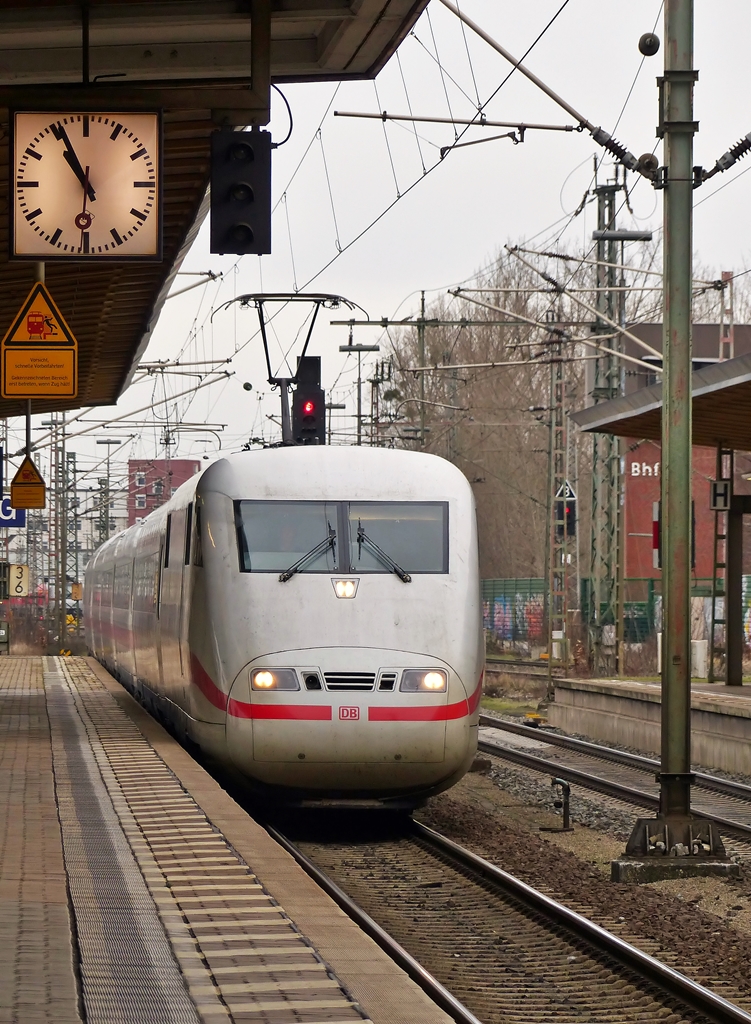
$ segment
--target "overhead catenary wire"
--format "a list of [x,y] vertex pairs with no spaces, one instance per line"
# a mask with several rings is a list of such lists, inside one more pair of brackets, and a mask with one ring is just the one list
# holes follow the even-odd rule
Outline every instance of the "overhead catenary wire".
[[[303,289],[307,287],[320,276],[363,237],[391,211],[397,203],[403,199],[443,162],[439,160],[427,169],[426,173],[414,181],[396,198],[383,209],[377,216],[342,247],[342,251],[338,252],[323,264],[301,287]],[[533,41],[523,55],[522,60],[526,58],[551,27],[571,0],[563,0],[562,4]],[[514,72],[513,68],[483,104],[479,113],[492,101]],[[469,125],[458,136],[459,140],[468,129]]]
[[[436,59],[438,64],[440,75],[449,114],[453,121],[453,113],[444,75],[444,69],[440,57],[433,27],[429,5],[426,9],[426,16],[435,52]],[[455,139],[456,137],[456,128],[455,130]]]
[[[651,372],[661,372],[659,368],[640,359],[599,344],[592,337],[588,338],[583,337],[569,338],[564,337],[560,340],[570,343],[576,342],[596,348],[601,352],[617,356],[625,361],[634,363]],[[525,321],[533,326],[550,331],[554,324],[528,318],[500,307],[466,295],[467,301],[495,311],[505,315],[511,315]],[[628,331],[616,324],[610,324],[615,327],[618,334],[622,333],[636,341],[636,336],[630,335]],[[661,359],[661,355],[645,343],[640,341],[639,343]],[[461,295],[461,289],[451,293]],[[610,322],[604,317],[605,322]]]
[[[398,47],[395,54],[408,108],[410,115],[413,114],[412,108],[400,56]],[[426,173],[426,168],[419,137],[415,123],[413,122],[412,127],[422,168],[423,174]]]
[[[132,410],[119,416],[113,417],[107,422],[116,423],[130,416],[134,416],[164,404],[164,401],[174,401],[182,397],[188,396],[201,389],[216,383],[219,378],[234,376],[233,372],[223,371],[217,375],[217,379],[206,380],[199,384],[187,390],[163,400],[157,400],[136,410]],[[71,433],[66,433],[66,441],[102,428],[100,423],[95,423],[83,430]],[[33,451],[39,451],[52,446],[53,440],[48,443],[42,443],[36,442],[33,446]],[[13,453],[11,457],[19,457],[25,453],[25,447]],[[90,408],[85,411],[90,411]]]
[[[565,286],[560,286],[560,293],[565,294],[574,302],[601,320],[609,326],[617,330],[650,354],[662,361],[662,353],[655,349],[642,339],[631,333],[625,328],[576,295],[567,292]],[[507,247],[511,253],[517,257],[521,262],[544,278],[547,278],[541,271],[511,248]]]
[[[577,122],[581,128],[588,131],[597,143],[617,158],[620,163],[632,170],[639,170],[640,166],[637,158],[600,126],[596,126],[583,115],[571,104],[557,93],[522,63],[527,55],[518,60],[507,50],[475,22],[465,14],[450,0],[439,0],[442,4],[450,10],[497,52],[513,65],[512,70],[506,80],[516,71],[525,76],[558,105],[568,112]],[[566,0],[555,16],[557,17],[570,0]]]
[[[401,194],[395,166],[385,123],[383,123],[383,133],[396,191],[397,201]],[[380,102],[377,85],[374,78],[373,85],[376,101],[376,105],[380,110]]]
[[[441,66],[440,62],[419,37],[414,30],[410,34],[411,38],[420,46],[431,60],[440,68]],[[473,99],[447,70],[444,67],[443,72],[446,77],[472,105],[476,105]]]
[[[417,366],[399,367],[401,372],[414,374],[425,372],[472,369],[490,369],[503,367],[542,366],[560,363],[576,362],[600,359],[601,355],[589,356],[582,355],[572,356],[548,356],[543,353],[540,357],[528,359],[506,360],[496,360],[487,362],[447,364],[435,364],[423,366]],[[600,351],[617,353],[593,342],[588,339],[573,338],[561,340],[567,343],[578,343],[589,344]],[[655,368],[648,364],[641,364],[651,370]],[[460,408],[448,406],[446,408]]]
[[297,283],[297,278],[291,229],[288,204],[287,193],[285,192],[282,197],[285,213],[287,229],[290,255],[292,269],[293,289],[296,293],[299,289]]
[[471,76],[475,91],[478,109],[480,107],[481,103],[478,86],[475,75],[474,67],[471,56],[464,22],[460,21],[461,30]]
[[335,232],[335,243],[337,250],[341,251],[341,244],[332,188],[331,183],[322,135],[322,130],[319,128],[317,135],[319,140],[325,177],[329,196]]
[[[515,252],[524,253],[562,260],[566,262],[576,262],[590,265],[630,271],[636,274],[642,274],[652,276],[663,277],[662,271],[636,267],[632,265],[602,261],[586,257],[552,251],[532,249],[524,246],[513,246]],[[706,285],[710,286],[720,284],[715,280],[705,280],[694,278],[694,284]]]

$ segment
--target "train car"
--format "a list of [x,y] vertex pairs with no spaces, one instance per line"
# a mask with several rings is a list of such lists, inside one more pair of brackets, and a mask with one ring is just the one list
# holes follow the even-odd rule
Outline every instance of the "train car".
[[377,447],[276,447],[222,458],[181,486],[167,503],[99,548],[86,568],[85,623],[88,647],[104,666],[179,736],[239,773],[263,796],[293,803],[338,801],[361,806],[411,807],[460,780],[475,754],[484,658],[474,497],[465,476],[449,462],[432,455]]

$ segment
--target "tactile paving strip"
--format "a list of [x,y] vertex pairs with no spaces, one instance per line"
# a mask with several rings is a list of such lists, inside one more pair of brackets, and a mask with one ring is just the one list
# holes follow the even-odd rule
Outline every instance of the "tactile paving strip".
[[167,1024],[198,1024],[199,1017],[186,989],[151,896],[129,846],[99,772],[68,682],[52,659],[47,658],[44,680],[51,731],[54,770],[66,870],[76,924],[80,961],[79,967],[87,1024],[108,1024],[157,1022]]
[[[113,809],[142,875],[182,973],[185,987],[202,1020],[257,1024],[369,1024],[357,1003],[348,995],[337,978],[206,815],[83,661],[58,659],[57,673],[66,676],[68,700],[74,702]],[[139,1019],[172,1021],[154,1014]]]

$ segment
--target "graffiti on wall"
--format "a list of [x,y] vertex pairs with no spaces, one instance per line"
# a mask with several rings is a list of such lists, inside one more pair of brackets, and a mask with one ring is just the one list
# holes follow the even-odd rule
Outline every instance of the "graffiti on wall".
[[544,628],[544,594],[516,594],[500,595],[483,602],[484,628],[499,641],[543,641]]

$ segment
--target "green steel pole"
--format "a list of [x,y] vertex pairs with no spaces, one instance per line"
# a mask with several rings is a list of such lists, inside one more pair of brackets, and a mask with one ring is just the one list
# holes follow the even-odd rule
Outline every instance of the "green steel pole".
[[663,599],[661,791],[662,816],[685,816],[690,814],[691,781],[690,770],[690,683],[691,478],[692,474],[691,410],[692,219],[693,191],[693,87],[697,76],[693,69],[693,0],[665,0],[665,75],[661,85],[661,129],[664,134],[664,162],[666,173],[664,196],[664,274],[662,459]]
[[[421,310],[420,319],[418,322],[418,351],[420,362],[420,366],[426,366],[425,327],[425,292],[421,291]],[[419,388],[420,396],[420,409],[419,413],[420,419],[420,443],[421,447],[425,447],[425,372],[420,373],[420,384]]]

